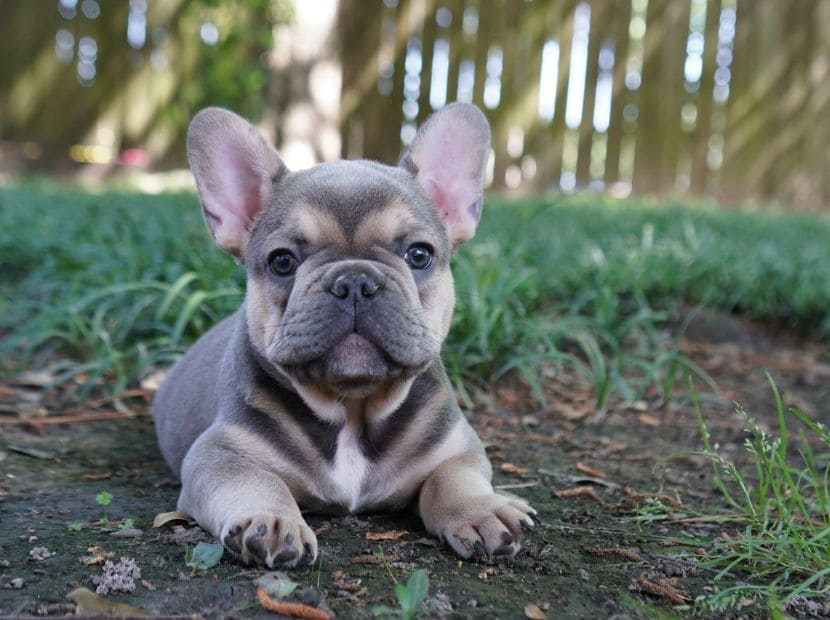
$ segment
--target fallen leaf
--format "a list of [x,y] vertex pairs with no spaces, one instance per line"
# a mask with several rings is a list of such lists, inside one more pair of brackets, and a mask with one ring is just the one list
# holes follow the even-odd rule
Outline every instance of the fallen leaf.
[[254,581],[254,584],[264,589],[271,598],[282,599],[290,595],[299,585],[289,578],[288,575],[280,571],[273,571],[264,574]]
[[102,472],[104,473],[92,474],[85,474],[83,477],[84,480],[91,481],[98,481],[109,480],[112,476],[112,472]]
[[331,527],[331,523],[328,521],[324,522],[324,523],[314,530],[315,535],[318,536],[328,531]]
[[57,451],[34,448],[25,446],[7,445],[6,450],[34,458],[44,460],[49,460],[54,459],[57,455]]
[[423,537],[414,541],[416,544],[424,546],[436,548],[440,547],[440,544],[434,539]]
[[0,398],[11,398],[17,396],[17,391],[11,388],[5,384],[0,383]]
[[587,407],[581,407],[579,408],[564,404],[554,408],[554,412],[560,415],[567,420],[574,421],[583,419],[588,416],[591,411],[591,409]]
[[620,452],[625,450],[628,448],[628,444],[624,442],[612,440],[603,436],[600,440],[599,440],[603,447],[604,451],[611,452]]
[[662,424],[660,420],[653,416],[645,413],[637,414],[637,419],[641,424],[652,427],[660,427]]
[[156,392],[165,378],[166,371],[157,371],[144,378],[140,384],[141,389],[150,392]]
[[51,386],[55,380],[55,375],[45,370],[40,370],[38,371],[27,371],[20,374],[12,380],[12,385],[17,385],[42,388]]
[[103,616],[132,617],[145,617],[149,614],[143,609],[122,603],[111,601],[103,597],[99,596],[87,588],[81,587],[73,590],[67,595],[77,606],[76,615]]
[[603,472],[593,468],[580,462],[576,462],[575,468],[579,471],[593,477],[598,478],[604,479],[608,476]]
[[185,564],[195,570],[207,570],[217,565],[221,559],[224,552],[224,545],[213,543],[199,542],[194,548],[188,547],[185,556]]
[[528,473],[528,468],[519,467],[509,462],[501,463],[500,470],[505,473],[520,476],[522,476]]
[[679,605],[686,603],[688,600],[684,592],[678,590],[670,580],[661,579],[659,580],[653,580],[644,574],[639,577],[635,586],[642,591],[668,599],[672,604]]
[[87,548],[87,552],[92,554],[81,558],[81,562],[86,565],[97,565],[103,563],[108,559],[114,557],[114,552],[106,552],[102,550],[100,546],[95,546]]
[[159,528],[167,524],[178,522],[189,522],[193,519],[188,515],[184,513],[176,511],[172,511],[170,512],[160,513],[155,516],[152,526],[154,528]]
[[367,532],[365,536],[367,540],[373,541],[396,540],[400,539],[403,536],[411,532],[404,530],[391,530],[384,532]]
[[553,495],[558,498],[582,497],[586,497],[594,500],[601,504],[606,504],[596,493],[593,486],[579,486],[572,488],[553,492]]
[[543,610],[538,606],[534,604],[528,604],[524,609],[525,617],[532,620],[547,620],[547,616]]
[[344,572],[338,570],[333,572],[331,576],[333,584],[335,587],[341,590],[354,593],[362,590],[361,579],[348,579]]

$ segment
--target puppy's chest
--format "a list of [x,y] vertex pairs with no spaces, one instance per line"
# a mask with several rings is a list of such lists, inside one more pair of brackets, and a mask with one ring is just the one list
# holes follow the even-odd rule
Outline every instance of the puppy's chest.
[[352,428],[347,426],[342,429],[337,437],[336,450],[333,459],[326,464],[324,468],[327,480],[326,488],[323,493],[326,497],[320,498],[344,506],[350,513],[359,510],[362,504],[364,486],[372,473],[373,465],[368,459],[361,446],[360,435]]
[[324,511],[353,513],[401,506],[410,500],[418,485],[417,469],[401,468],[401,463],[394,453],[385,455],[382,459],[371,456],[359,431],[347,426],[339,432],[333,457],[319,464],[312,484],[304,490],[310,507]]

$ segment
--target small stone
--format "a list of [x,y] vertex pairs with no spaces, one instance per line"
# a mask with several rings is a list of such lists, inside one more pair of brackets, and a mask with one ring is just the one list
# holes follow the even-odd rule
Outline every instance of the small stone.
[[40,546],[42,547],[35,547],[30,550],[28,557],[30,561],[42,561],[47,559],[55,555],[55,553],[49,551],[48,548]]
[[10,588],[15,589],[22,589],[25,583],[23,578],[18,577],[10,580],[8,584]]
[[591,577],[590,573],[586,570],[585,569],[581,569],[580,568],[579,573],[580,578],[584,581],[588,581],[592,578]]

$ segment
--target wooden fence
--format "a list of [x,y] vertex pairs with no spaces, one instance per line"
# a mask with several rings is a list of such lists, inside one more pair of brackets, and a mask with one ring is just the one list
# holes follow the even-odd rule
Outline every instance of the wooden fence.
[[616,194],[643,193],[665,196],[680,192],[712,196],[728,203],[780,200],[787,206],[826,209],[830,201],[830,0],[557,0],[341,0],[338,35],[343,65],[342,125],[343,155],[394,161],[418,124],[434,109],[454,100],[473,101],[487,113],[493,127],[494,145],[492,180],[495,187],[519,191],[596,188]]

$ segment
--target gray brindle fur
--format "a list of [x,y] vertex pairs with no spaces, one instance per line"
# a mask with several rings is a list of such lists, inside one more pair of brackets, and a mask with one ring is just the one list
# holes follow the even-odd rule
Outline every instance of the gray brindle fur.
[[432,116],[423,126],[397,168],[367,161],[340,161],[290,173],[275,151],[247,121],[224,109],[205,109],[192,120],[188,138],[188,154],[207,224],[216,242],[246,266],[248,279],[244,305],[203,336],[170,371],[152,406],[163,457],[183,483],[177,509],[189,514],[246,563],[291,566],[316,559],[317,542],[300,509],[335,514],[400,509],[414,502],[427,529],[463,557],[513,556],[532,527],[535,511],[520,499],[493,491],[491,468],[479,439],[462,415],[439,357],[455,301],[449,260],[454,249],[473,235],[481,212],[484,169],[490,146],[490,128],[477,107],[455,103]]

